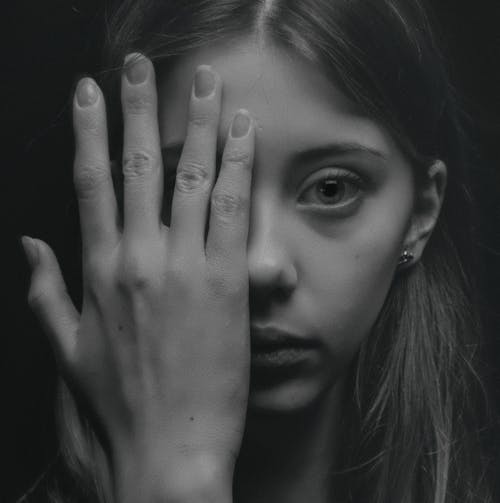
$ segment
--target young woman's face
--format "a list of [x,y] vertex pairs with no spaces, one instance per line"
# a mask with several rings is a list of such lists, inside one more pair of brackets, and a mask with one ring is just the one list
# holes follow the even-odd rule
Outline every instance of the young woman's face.
[[[277,350],[257,348],[252,357],[252,383],[249,404],[252,408],[285,412],[303,408],[334,392],[363,340],[369,334],[389,289],[410,223],[414,200],[414,183],[410,166],[387,132],[379,125],[358,113],[356,109],[314,65],[295,55],[269,46],[261,48],[251,40],[208,46],[185,57],[168,73],[159,74],[159,111],[162,147],[184,142],[186,128],[188,103],[195,68],[201,64],[210,64],[223,80],[223,91],[218,143],[221,153],[231,120],[238,108],[248,109],[257,124],[248,246],[248,261],[252,338],[275,335],[258,327],[273,327],[313,343],[310,348]],[[176,170],[176,155],[167,149],[164,153],[165,170]]]

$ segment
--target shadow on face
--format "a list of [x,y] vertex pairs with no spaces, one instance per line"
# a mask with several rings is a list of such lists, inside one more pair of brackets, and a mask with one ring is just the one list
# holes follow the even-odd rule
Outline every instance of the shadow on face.
[[[270,355],[253,355],[250,406],[267,410],[290,411],[304,408],[329,392],[345,373],[362,341],[369,333],[387,295],[412,218],[415,188],[411,167],[385,129],[359,112],[356,108],[319,69],[300,57],[273,46],[260,47],[250,38],[211,45],[182,59],[168,72],[159,72],[159,117],[165,169],[175,173],[186,131],[191,85],[197,65],[209,64],[223,80],[222,104],[218,135],[218,152],[221,157],[229,125],[235,112],[242,107],[248,109],[257,124],[252,186],[250,227],[247,247],[252,327],[271,327],[312,343],[309,349],[293,353],[290,348],[279,348]],[[170,203],[166,191],[164,205],[166,214]]]

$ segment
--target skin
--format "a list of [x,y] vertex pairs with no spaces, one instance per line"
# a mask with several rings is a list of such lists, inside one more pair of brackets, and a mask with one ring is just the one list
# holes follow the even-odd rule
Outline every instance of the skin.
[[[237,472],[238,501],[303,501],[306,497],[318,502],[328,499],[327,472],[335,463],[336,434],[345,376],[359,346],[368,335],[384,301],[397,269],[397,262],[405,244],[419,258],[437,216],[441,203],[446,171],[442,163],[435,163],[433,182],[417,192],[411,166],[385,129],[365,116],[316,68],[304,59],[286,53],[272,45],[260,46],[256,40],[244,39],[209,46],[191,54],[172,69],[161,74],[159,120],[167,173],[175,170],[175,145],[183,145],[188,97],[184,83],[189,81],[198,65],[209,64],[221,76],[224,86],[218,137],[221,145],[233,113],[240,107],[250,110],[257,124],[248,243],[248,260],[251,324],[277,326],[305,338],[315,339],[320,345],[304,366],[285,378],[279,375],[259,377],[259,369],[254,370],[250,392],[246,434]],[[344,197],[320,199],[314,191],[328,173],[341,174],[348,172],[360,175],[361,189],[348,180],[344,186]],[[297,153],[338,143],[358,145],[352,152],[332,152],[312,160],[297,161]],[[424,212],[418,210],[423,200],[428,203]]]
[[[417,190],[410,165],[384,128],[362,115],[315,66],[295,56],[248,39],[208,46],[189,55],[168,72],[159,72],[157,105],[153,66],[146,60],[147,80],[134,86],[124,77],[121,94],[125,117],[124,186],[124,229],[119,231],[106,144],[103,95],[96,88],[97,100],[89,108],[74,104],[76,144],[75,183],[79,198],[84,250],[84,309],[78,314],[66,293],[56,258],[48,245],[37,239],[32,258],[33,276],[29,300],[52,340],[64,376],[88,405],[109,449],[110,481],[118,501],[164,497],[185,501],[230,501],[234,469],[236,501],[326,501],[331,496],[326,474],[335,464],[335,449],[345,376],[360,344],[368,335],[397,271],[397,261],[405,246],[419,259],[438,216],[446,180],[446,167],[438,161],[429,167],[429,182]],[[317,342],[318,346],[295,373],[269,377],[250,367],[249,348],[250,326],[272,325]],[[210,97],[194,98],[189,86],[199,66],[214,73],[215,91]],[[250,132],[241,139],[227,135],[237,109],[250,111]],[[333,144],[349,145],[352,149],[298,162],[296,153]],[[345,182],[325,200],[317,189],[326,176],[351,175]],[[178,173],[173,197],[162,189],[177,167]],[[216,149],[221,153],[222,167],[216,176]],[[89,78],[76,90],[83,92]]]
[[[219,139],[221,145],[233,115],[240,106],[250,110],[257,124],[248,248],[249,286],[254,301],[251,317],[252,324],[278,326],[303,337],[318,339],[324,345],[304,373],[288,380],[252,389],[250,406],[267,410],[288,411],[304,407],[332,386],[345,371],[360,343],[369,332],[387,294],[406,235],[414,203],[412,171],[391,138],[380,126],[359,114],[323,75],[302,60],[288,58],[273,47],[260,48],[248,40],[237,45],[223,44],[193,53],[167,75],[160,77],[159,119],[162,147],[170,152],[168,145],[184,143],[189,94],[184,83],[191,80],[197,65],[208,63],[219,73],[224,84]],[[353,182],[346,182],[346,195],[335,204],[322,203],[313,188],[329,173],[359,173],[368,190],[357,193]],[[331,154],[313,161],[297,162],[292,158],[299,152],[329,145],[333,143],[354,143],[381,154],[362,151],[339,155]],[[169,153],[166,157],[166,170],[175,170],[175,156]]]

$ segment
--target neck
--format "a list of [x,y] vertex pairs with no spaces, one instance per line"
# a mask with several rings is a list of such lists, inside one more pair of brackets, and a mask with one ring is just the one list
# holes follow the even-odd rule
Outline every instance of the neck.
[[234,481],[234,503],[269,503],[274,502],[299,503],[323,503],[335,501],[335,489],[332,485],[332,472],[336,467],[342,403],[343,382],[338,382],[321,400],[303,410],[283,413],[269,413],[249,409],[248,413],[245,434],[236,469]]

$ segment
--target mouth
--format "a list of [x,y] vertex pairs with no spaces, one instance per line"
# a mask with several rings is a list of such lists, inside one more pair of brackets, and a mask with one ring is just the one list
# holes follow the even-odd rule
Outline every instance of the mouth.
[[313,339],[303,337],[275,327],[257,327],[251,326],[251,363],[253,367],[287,367],[299,365],[310,358],[311,354],[318,346],[318,342]]

